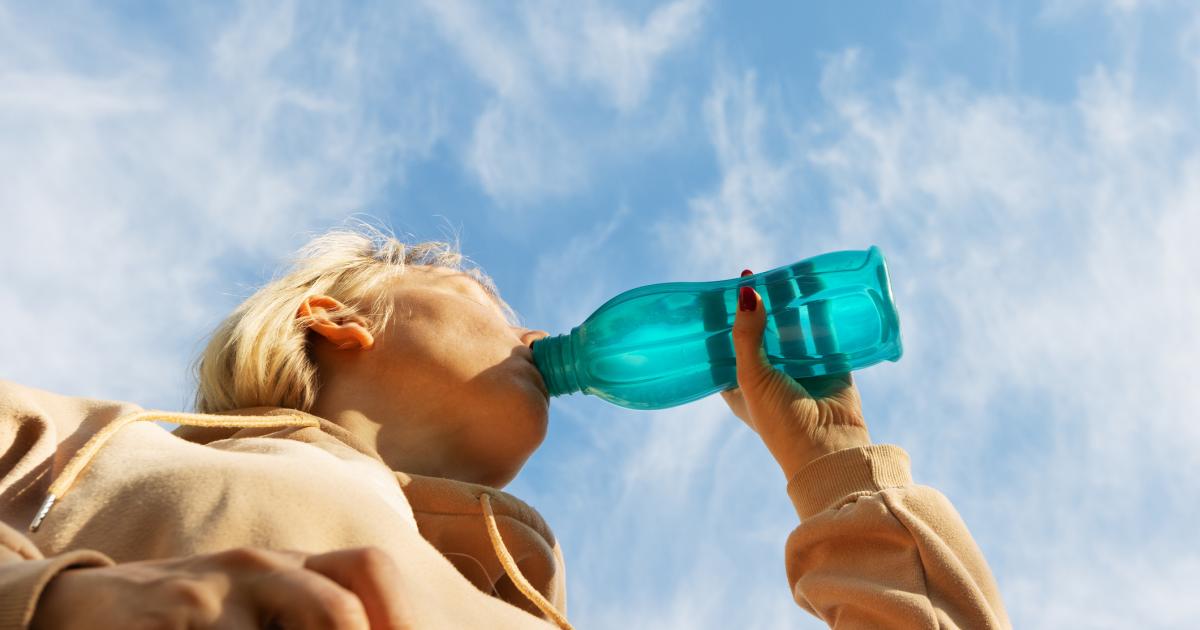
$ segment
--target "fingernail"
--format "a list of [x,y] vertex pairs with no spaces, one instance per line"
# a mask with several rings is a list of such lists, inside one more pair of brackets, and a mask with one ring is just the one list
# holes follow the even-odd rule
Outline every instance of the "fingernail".
[[739,291],[739,310],[749,312],[755,311],[757,307],[757,302],[756,297],[752,288],[748,286],[742,286]]
[[749,269],[744,269],[741,273],[741,277],[746,277],[744,276],[752,275],[753,272]]

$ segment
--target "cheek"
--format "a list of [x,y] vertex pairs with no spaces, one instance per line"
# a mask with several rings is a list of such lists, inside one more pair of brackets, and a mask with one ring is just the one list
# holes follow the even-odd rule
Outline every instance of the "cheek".
[[440,314],[439,321],[429,327],[434,333],[437,354],[445,361],[469,370],[478,371],[500,364],[511,356],[513,339],[511,329],[490,318],[480,318],[477,313],[452,311]]
[[431,306],[426,309],[414,309],[397,329],[389,356],[404,380],[415,385],[408,393],[428,398],[438,417],[455,419],[461,447],[473,457],[499,468],[518,466],[540,445],[546,434],[548,418],[548,402],[538,386],[536,370],[528,360],[514,355],[514,339],[508,326],[491,318],[473,317],[471,312],[460,313]]
[[511,357],[511,348],[506,346],[506,329],[490,326],[460,315],[435,311],[413,314],[400,324],[394,332],[388,353],[392,363],[398,368],[415,376],[450,386],[464,385],[479,378],[493,368]]
[[497,378],[482,379],[477,383],[480,387],[476,397],[480,404],[476,406],[473,423],[479,430],[473,432],[480,448],[493,451],[507,461],[518,457],[522,462],[545,440],[548,424],[548,402],[527,373],[520,369],[508,369],[496,374]]

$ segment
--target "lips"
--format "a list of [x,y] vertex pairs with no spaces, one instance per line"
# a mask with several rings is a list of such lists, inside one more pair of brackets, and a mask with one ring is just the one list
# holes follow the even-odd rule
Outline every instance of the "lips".
[[534,373],[534,382],[548,402],[550,398],[548,390],[540,371],[533,359],[532,349],[527,346],[520,346],[513,352],[518,356],[525,361]]
[[531,359],[528,363],[535,375],[534,382],[548,401],[550,398],[547,387],[541,374],[540,369],[539,371]]

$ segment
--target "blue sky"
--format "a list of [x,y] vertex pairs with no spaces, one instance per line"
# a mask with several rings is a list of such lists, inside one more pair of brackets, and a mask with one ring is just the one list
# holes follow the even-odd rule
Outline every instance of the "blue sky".
[[[1200,615],[1195,590],[1200,459],[1198,364],[1200,189],[1200,14],[1191,3],[1120,0],[1085,2],[740,3],[691,0],[618,4],[529,0],[515,3],[417,2],[183,4],[10,2],[0,6],[0,296],[9,334],[0,337],[0,376],[64,393],[135,401],[148,407],[185,408],[191,396],[187,366],[216,322],[310,235],[361,212],[418,239],[457,237],[531,326],[564,333],[612,294],[647,283],[732,277],[745,267],[765,269],[827,251],[880,245],[889,258],[906,348],[904,358],[856,374],[873,438],[909,449],[917,478],[951,497],[991,562],[1017,628],[1184,628]],[[566,548],[571,618],[581,628],[822,628],[793,604],[783,571],[783,542],[796,521],[769,453],[716,397],[660,412],[632,412],[584,396],[555,400],[548,442],[509,489],[541,510]]]

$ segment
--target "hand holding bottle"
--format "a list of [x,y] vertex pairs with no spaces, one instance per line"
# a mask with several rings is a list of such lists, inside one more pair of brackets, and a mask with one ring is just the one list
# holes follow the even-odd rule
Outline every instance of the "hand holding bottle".
[[763,335],[766,324],[766,313],[760,296],[752,287],[742,287],[732,333],[735,351],[738,387],[721,393],[732,412],[758,433],[789,479],[815,458],[835,451],[871,444],[861,409],[861,400],[850,373],[795,379],[769,363],[763,345]]

